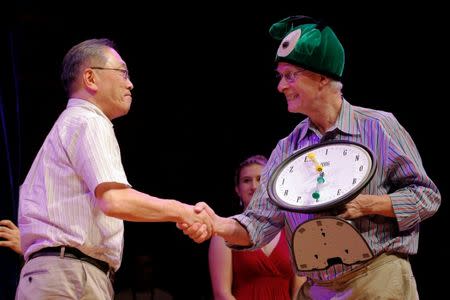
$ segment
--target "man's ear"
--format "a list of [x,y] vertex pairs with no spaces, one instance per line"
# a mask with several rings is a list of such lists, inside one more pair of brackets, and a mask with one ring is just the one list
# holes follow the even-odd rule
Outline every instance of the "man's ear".
[[87,69],[83,72],[82,77],[82,81],[83,83],[86,87],[87,88],[91,90],[96,90],[98,89],[97,84],[97,78],[95,75],[94,71],[91,69]]
[[320,75],[320,86],[323,87],[327,85],[331,80],[329,77],[322,75]]
[[318,86],[319,90],[322,90],[326,88],[326,87],[332,80],[328,77],[324,75],[320,74],[318,74],[319,76],[318,82]]

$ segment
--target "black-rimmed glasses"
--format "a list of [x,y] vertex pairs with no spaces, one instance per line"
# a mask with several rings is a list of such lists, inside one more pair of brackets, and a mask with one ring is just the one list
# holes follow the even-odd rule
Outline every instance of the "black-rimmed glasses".
[[130,79],[129,75],[129,71],[126,69],[115,68],[101,67],[89,67],[92,69],[107,70],[111,70],[121,72],[123,77],[125,80]]

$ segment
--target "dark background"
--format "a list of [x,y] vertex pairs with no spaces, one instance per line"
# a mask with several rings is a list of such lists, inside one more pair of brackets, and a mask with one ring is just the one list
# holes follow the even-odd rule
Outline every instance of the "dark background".
[[[446,117],[448,49],[444,47],[448,34],[443,8],[430,2],[391,7],[389,3],[371,2],[353,6],[320,2],[313,4],[285,4],[278,2],[269,5],[216,2],[205,5],[164,3],[140,5],[127,1],[118,6],[108,2],[88,3],[66,3],[64,9],[50,4],[21,1],[13,7],[1,10],[0,85],[1,122],[0,165],[0,218],[17,219],[17,191],[45,137],[68,101],[59,80],[61,62],[64,55],[73,45],[85,39],[106,37],[115,41],[120,54],[127,63],[134,86],[132,108],[127,116],[114,120],[115,128],[129,182],[138,190],[160,197],[177,199],[186,203],[207,202],[221,215],[229,215],[236,211],[238,201],[233,192],[234,167],[247,156],[258,153],[269,156],[277,141],[288,134],[304,116],[288,114],[283,96],[277,93],[273,61],[277,46],[267,33],[271,24],[290,15],[302,14],[325,19],[338,35],[346,51],[346,64],[344,72],[344,95],[351,104],[393,112],[412,136],[420,152],[426,169],[443,194],[443,203],[436,216],[422,223],[418,255],[411,259],[421,297],[425,300],[438,293],[445,282],[434,273],[440,268],[444,269],[448,248],[442,244],[448,224],[447,187],[444,183],[444,166],[449,164],[443,158],[448,128],[444,123]],[[124,263],[118,274],[117,289],[129,284],[131,272],[129,265],[130,257],[138,253],[151,253],[155,258],[156,283],[181,299],[207,299],[211,296],[207,261],[207,243],[198,245],[188,239],[171,223],[126,223]],[[13,285],[18,271],[18,259],[10,252],[0,248],[0,281]],[[6,287],[0,290],[0,299],[8,296]]]

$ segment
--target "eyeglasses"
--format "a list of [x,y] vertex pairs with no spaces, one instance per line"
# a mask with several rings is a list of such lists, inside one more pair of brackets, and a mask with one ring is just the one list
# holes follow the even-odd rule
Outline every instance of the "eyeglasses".
[[130,79],[129,75],[129,71],[126,69],[115,68],[99,67],[89,67],[92,69],[107,70],[111,70],[121,72],[124,79],[126,80]]
[[275,75],[277,80],[280,81],[284,78],[286,81],[287,82],[291,84],[292,83],[294,83],[297,78],[298,74],[302,73],[303,72],[308,71],[304,69],[302,70],[298,70],[291,72],[289,72],[285,74],[278,73]]

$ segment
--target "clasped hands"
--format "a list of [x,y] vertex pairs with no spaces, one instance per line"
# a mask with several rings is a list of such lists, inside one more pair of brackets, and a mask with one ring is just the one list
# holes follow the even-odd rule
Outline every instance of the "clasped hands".
[[177,222],[176,225],[184,234],[189,236],[193,240],[197,243],[201,243],[209,239],[215,233],[218,216],[215,213],[207,204],[203,202],[198,202],[195,206],[191,206],[192,210],[188,217],[185,217],[182,222]]

